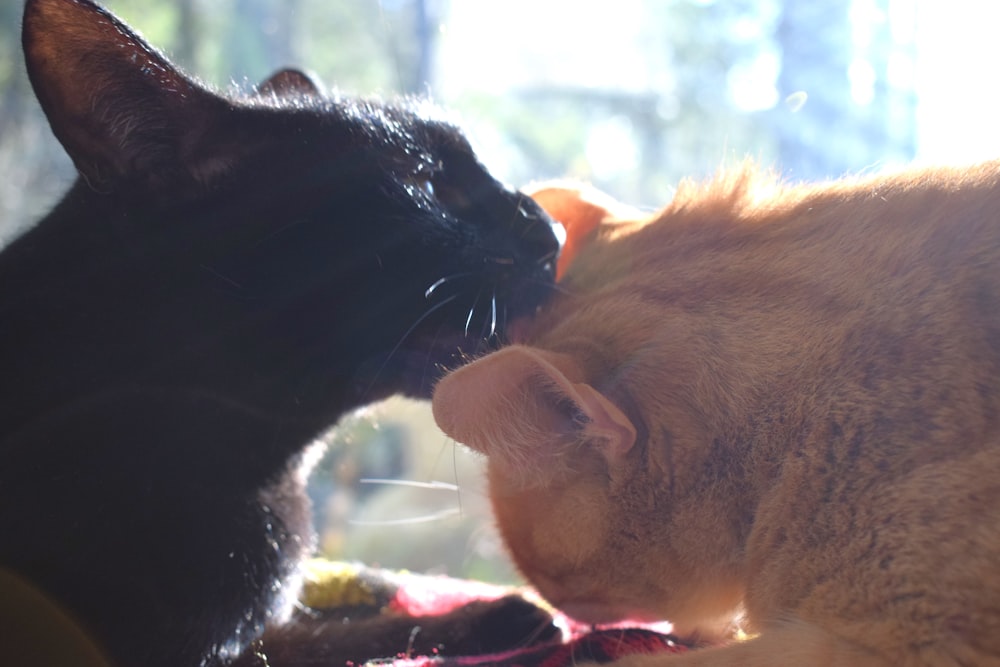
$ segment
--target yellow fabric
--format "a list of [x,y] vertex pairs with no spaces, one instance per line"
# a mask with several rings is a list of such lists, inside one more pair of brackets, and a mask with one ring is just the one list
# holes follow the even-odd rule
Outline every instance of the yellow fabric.
[[313,559],[304,564],[304,584],[300,599],[307,606],[318,609],[340,606],[377,605],[377,597],[371,587],[360,575],[362,568],[358,565],[344,562]]

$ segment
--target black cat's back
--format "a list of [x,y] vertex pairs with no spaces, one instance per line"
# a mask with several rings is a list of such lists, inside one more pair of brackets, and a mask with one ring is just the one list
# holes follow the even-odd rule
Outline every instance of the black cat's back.
[[531,201],[503,187],[485,171],[459,132],[420,103],[330,98],[296,71],[278,73],[246,97],[222,97],[189,78],[106,11],[86,0],[27,0],[24,24],[25,55],[33,86],[55,132],[82,176],[50,214],[0,253],[0,458],[1,566],[20,574],[75,614],[119,665],[184,665],[224,663],[284,612],[295,593],[296,562],[311,548],[308,505],[302,491],[301,454],[311,439],[350,408],[399,392],[426,397],[442,368],[503,338],[507,321],[532,313],[549,292],[559,243],[551,221]]

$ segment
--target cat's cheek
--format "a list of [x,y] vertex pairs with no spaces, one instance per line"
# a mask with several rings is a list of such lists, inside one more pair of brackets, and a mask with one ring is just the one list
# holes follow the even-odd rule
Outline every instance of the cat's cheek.
[[572,484],[559,487],[545,486],[526,487],[503,474],[502,469],[490,466],[490,494],[498,527],[504,538],[512,557],[524,576],[556,607],[568,600],[580,598],[586,592],[581,590],[579,583],[586,575],[595,562],[603,562],[607,556],[604,552],[609,528],[609,504],[601,489],[584,484]]
[[604,494],[583,484],[573,484],[562,486],[533,486],[525,488],[494,473],[490,475],[491,495],[499,523],[508,526],[511,533],[516,535],[520,546],[544,561],[581,563],[592,559],[601,547],[608,532],[608,504]]

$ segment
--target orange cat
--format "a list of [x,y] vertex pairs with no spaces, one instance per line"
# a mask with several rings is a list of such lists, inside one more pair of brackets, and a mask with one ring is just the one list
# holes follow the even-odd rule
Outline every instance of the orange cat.
[[524,340],[463,367],[441,381],[434,396],[434,415],[447,434],[485,454],[497,522],[522,573],[554,604],[584,622],[669,618],[683,631],[712,628],[742,611],[753,638],[678,656],[629,658],[626,665],[767,667],[968,666],[1000,665],[1000,162],[969,169],[936,169],[814,186],[785,187],[747,167],[702,186],[684,184],[669,207],[650,218],[616,222],[584,193],[555,187],[538,196],[571,230],[580,220],[590,239],[564,271],[563,294],[524,331]]

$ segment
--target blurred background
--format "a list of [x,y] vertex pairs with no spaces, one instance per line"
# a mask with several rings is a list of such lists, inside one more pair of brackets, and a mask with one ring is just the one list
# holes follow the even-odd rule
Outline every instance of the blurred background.
[[[512,186],[556,176],[585,179],[626,202],[652,208],[666,203],[680,178],[704,176],[747,155],[793,180],[817,180],[893,168],[916,161],[959,163],[1000,157],[999,95],[991,75],[1000,4],[969,0],[623,0],[604,3],[545,0],[506,0],[500,4],[463,0],[106,0],[105,4],[188,71],[219,88],[245,90],[281,66],[294,65],[313,71],[327,86],[347,93],[427,96],[453,111],[489,169]],[[328,556],[506,582],[514,576],[490,525],[477,459],[435,429],[427,405],[394,400],[348,417],[328,436],[331,446],[312,483],[321,547]],[[0,246],[44,214],[73,179],[72,166],[50,134],[25,78],[20,50],[21,2],[0,2]]]

